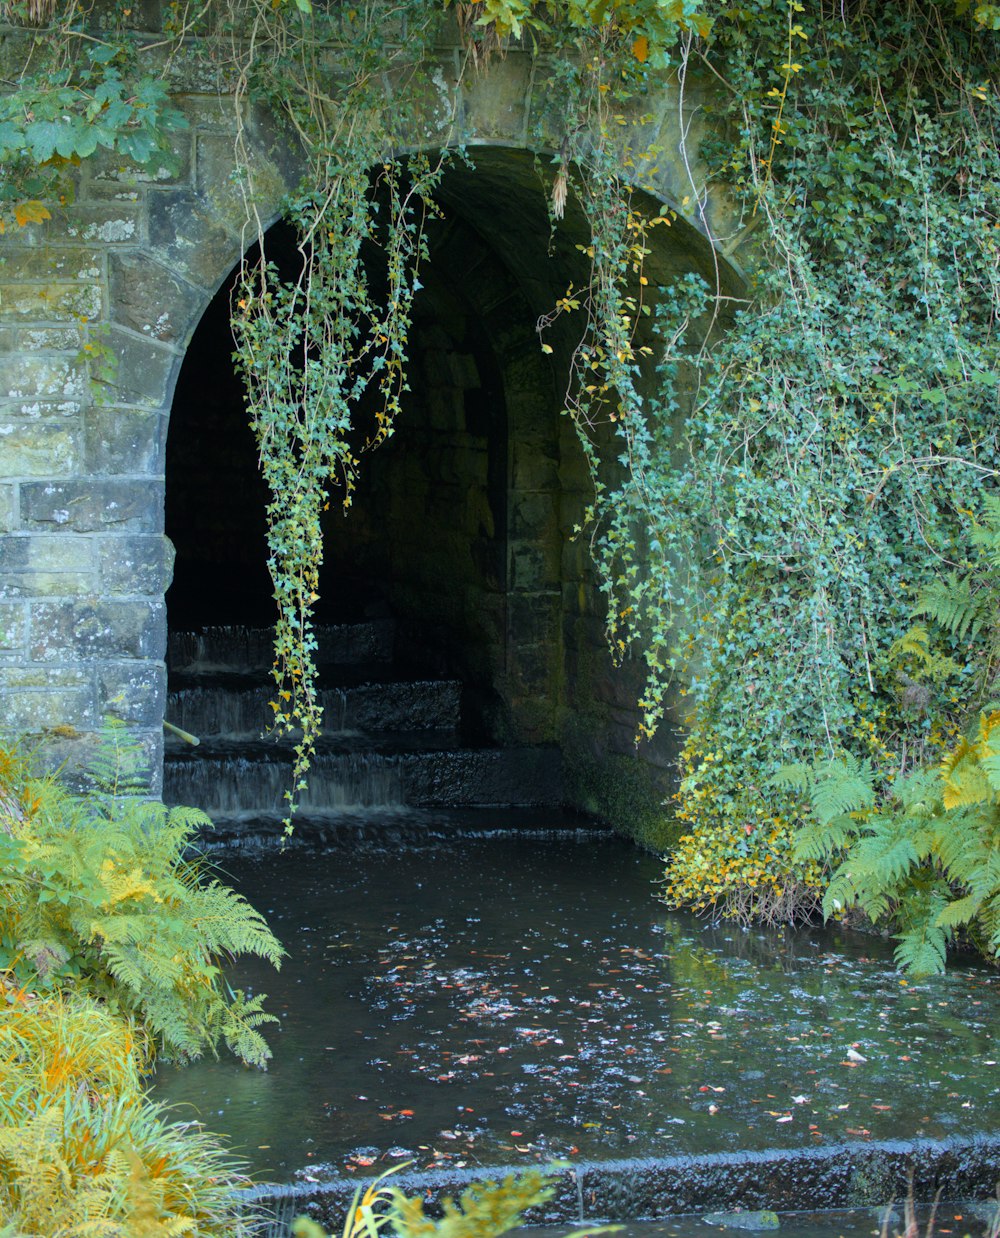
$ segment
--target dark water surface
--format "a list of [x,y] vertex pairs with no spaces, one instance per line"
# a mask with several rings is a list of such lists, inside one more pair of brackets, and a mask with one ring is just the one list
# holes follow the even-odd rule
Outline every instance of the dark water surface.
[[503,836],[399,847],[360,843],[344,849],[227,859],[223,871],[265,915],[290,954],[279,974],[252,963],[232,968],[231,984],[269,993],[268,1007],[281,1021],[268,1035],[275,1057],[266,1074],[226,1061],[160,1068],[153,1093],[229,1137],[262,1177],[279,1182],[320,1163],[368,1173],[410,1157],[420,1166],[493,1164],[818,1146],[833,1142],[991,1132],[1000,1128],[1000,1048],[990,1040],[1000,1014],[1000,976],[977,965],[956,966],[947,976],[908,982],[893,969],[889,944],[839,931],[745,932],[665,910],[656,900],[661,863],[614,838],[585,833],[577,837]]

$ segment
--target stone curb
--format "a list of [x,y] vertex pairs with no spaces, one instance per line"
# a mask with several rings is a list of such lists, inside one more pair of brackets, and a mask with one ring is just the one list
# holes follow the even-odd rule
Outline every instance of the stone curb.
[[[1000,1173],[1000,1134],[941,1140],[906,1140],[840,1144],[822,1148],[629,1159],[575,1164],[562,1170],[553,1201],[528,1215],[534,1225],[564,1222],[646,1220],[707,1210],[755,1210],[796,1211],[883,1205],[906,1198],[911,1175],[915,1201],[930,1202],[938,1192],[951,1199],[988,1198],[995,1194]],[[303,1212],[338,1232],[354,1192],[364,1180],[332,1175],[324,1180],[287,1185],[265,1184],[253,1189],[253,1199],[285,1220]],[[392,1175],[391,1184],[411,1195],[422,1194],[429,1204],[457,1195],[475,1180],[501,1179],[519,1167],[485,1166],[474,1169],[410,1171]]]

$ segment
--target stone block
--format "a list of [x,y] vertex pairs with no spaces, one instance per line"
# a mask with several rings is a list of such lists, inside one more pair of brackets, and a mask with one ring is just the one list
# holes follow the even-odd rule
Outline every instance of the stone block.
[[191,130],[201,133],[233,133],[238,119],[234,102],[231,98],[224,98],[214,94],[191,94],[172,95],[172,104],[182,112],[188,121]]
[[163,660],[166,642],[166,617],[163,602],[92,599],[75,601],[34,603],[29,608],[29,646],[31,659],[39,663],[70,664],[128,658]]
[[513,468],[513,488],[518,491],[545,490],[558,491],[559,460],[544,451],[527,449],[518,442],[515,446]]
[[13,423],[0,424],[0,477],[47,477],[71,474],[76,471],[79,462],[78,431],[72,423],[31,422]]
[[560,548],[557,544],[517,541],[510,543],[510,588],[524,592],[533,592],[560,586],[559,572]]
[[[433,63],[429,63],[416,86],[413,117],[410,130],[414,137],[413,145],[417,147],[425,143],[451,145],[468,131],[463,114],[463,98],[459,88],[460,73],[456,56],[446,54]],[[387,94],[405,94],[405,90],[398,89],[397,82],[404,75],[400,72],[383,74],[384,88]]]
[[181,358],[167,347],[145,339],[119,328],[110,328],[102,341],[114,356],[113,373],[108,384],[109,391],[118,402],[151,407],[160,407],[167,403],[168,393],[171,389],[175,368],[179,368]]
[[161,482],[152,479],[148,481],[101,479],[82,479],[71,481],[28,482],[21,485],[20,502],[23,527],[30,530],[49,531],[59,528],[80,532],[105,531],[114,526],[123,532],[161,533],[163,525],[163,491]]
[[3,692],[0,707],[5,732],[12,735],[33,734],[49,729],[71,725],[75,727],[88,728],[97,726],[98,718],[93,687],[89,684],[79,687],[25,689]]
[[56,422],[76,417],[81,412],[82,404],[81,399],[58,400],[23,398],[14,400],[0,399],[0,424],[16,420],[39,422],[51,421]]
[[84,415],[84,469],[93,474],[162,474],[164,466],[165,418],[159,410],[120,409],[98,407],[88,409]]
[[82,332],[79,327],[30,327],[12,331],[13,345],[16,350],[26,352],[42,351],[73,352],[79,351],[83,342]]
[[87,160],[88,180],[83,191],[89,196],[92,190],[103,183],[117,188],[148,184],[175,184],[189,181],[191,173],[191,135],[187,129],[173,133],[169,146],[169,151],[157,153],[147,165],[141,165],[117,152],[100,151]]
[[97,556],[101,594],[105,596],[159,597],[164,594],[172,579],[174,556],[173,545],[164,535],[146,536],[111,536],[98,539]]
[[16,529],[18,525],[18,487],[14,484],[0,484],[0,534],[8,533]]
[[557,509],[558,497],[556,493],[545,491],[513,492],[510,499],[510,533],[513,538],[523,538],[533,540],[543,537],[558,541],[558,514]]
[[0,651],[8,652],[21,650],[25,647],[27,632],[27,615],[26,608],[23,604],[14,602],[8,603],[0,602]]
[[109,280],[111,313],[114,320],[143,336],[162,341],[173,341],[186,338],[191,326],[204,310],[209,298],[203,288],[196,288],[175,276],[163,266],[141,254],[130,252],[114,252],[109,257]]
[[103,272],[102,250],[76,247],[64,248],[47,243],[40,246],[19,250],[6,250],[0,271],[6,279],[15,282],[67,283],[92,283],[101,279]]
[[92,671],[85,667],[37,666],[39,665],[28,665],[0,667],[0,692],[42,688],[74,688],[89,687],[92,682]]
[[232,136],[208,134],[198,136],[196,142],[196,165],[195,182],[201,197],[224,226],[234,233],[240,232],[248,221],[248,203],[251,197],[263,220],[277,211],[288,187],[278,170],[262,151],[250,146],[251,167],[249,171],[239,171]]
[[39,354],[19,354],[15,355],[0,355],[0,388],[9,400],[41,398],[52,401],[79,400],[89,394],[89,382],[86,368],[75,359]]
[[94,592],[95,584],[92,563],[91,539],[84,537],[68,537],[64,535],[15,534],[0,537],[0,598],[8,599],[73,595],[78,596]]
[[193,191],[149,191],[147,202],[149,217],[149,244],[152,255],[190,283],[213,291],[219,281],[220,274],[230,270],[240,258],[241,248],[235,236],[230,233],[202,197]]
[[462,81],[464,124],[467,130],[475,133],[478,140],[504,140],[518,146],[526,140],[528,116],[527,98],[530,94],[532,66],[531,57],[515,54],[508,55],[492,72],[466,74]]
[[554,650],[559,649],[559,637],[561,626],[561,600],[558,592],[548,591],[534,594],[512,593],[508,595],[508,625],[513,649],[535,644]]
[[97,689],[98,705],[102,716],[112,716],[129,723],[152,728],[162,726],[167,694],[166,670],[162,663],[140,663],[129,661],[115,661],[101,665],[97,672]]
[[141,206],[137,201],[92,203],[77,202],[68,210],[64,230],[66,236],[93,244],[111,245],[122,244],[136,245],[142,242],[141,215]]
[[[39,284],[12,283],[0,281],[0,320],[8,321],[17,319],[50,322],[99,318],[102,311],[102,290],[98,283],[82,282],[70,283],[54,282]],[[7,276],[7,268],[0,268],[0,276]]]
[[121,204],[140,203],[142,199],[142,193],[136,188],[126,186],[110,180],[90,180],[86,188],[86,197],[91,203],[108,202]]

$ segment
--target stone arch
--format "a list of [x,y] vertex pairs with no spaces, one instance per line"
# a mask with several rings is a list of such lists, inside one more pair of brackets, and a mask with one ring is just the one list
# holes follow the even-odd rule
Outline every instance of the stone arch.
[[[158,787],[165,692],[163,593],[171,573],[171,550],[163,535],[164,447],[174,387],[194,326],[247,245],[247,215],[236,184],[232,101],[180,82],[176,98],[191,124],[177,140],[174,164],[140,173],[97,156],[83,169],[77,198],[63,218],[3,238],[4,268],[0,272],[1,398],[11,429],[0,445],[0,688],[10,731],[35,731],[67,724],[90,734],[106,712],[122,716],[148,750],[152,784]],[[537,149],[554,124],[544,62],[515,51],[479,77],[462,76],[460,49],[444,47],[427,75],[427,100],[414,125],[414,148],[449,142],[476,149],[481,167],[500,161],[476,182],[486,197],[504,180],[504,152]],[[738,236],[723,194],[682,193],[692,174],[676,136],[697,121],[698,101],[685,103],[668,83],[646,120],[649,137],[674,153],[635,173],[666,203],[675,205],[696,266],[708,271],[710,247],[702,238],[726,235],[733,254]],[[295,158],[263,117],[249,120],[259,213],[270,219],[299,171]],[[495,230],[487,239],[509,269],[532,316],[543,310],[559,278],[537,279],[538,235],[519,257]],[[95,345],[115,367],[94,398],[85,349]],[[540,366],[528,330],[504,363]],[[735,259],[724,266],[733,287],[739,281]],[[525,152],[519,174],[523,180],[531,157]],[[489,202],[480,209],[480,229],[489,215]],[[684,218],[684,197],[695,203]]]

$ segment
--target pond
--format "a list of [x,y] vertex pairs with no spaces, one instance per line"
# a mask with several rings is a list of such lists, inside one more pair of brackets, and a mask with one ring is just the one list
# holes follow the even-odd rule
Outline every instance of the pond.
[[233,966],[231,984],[268,994],[267,1006],[280,1020],[269,1035],[275,1056],[268,1072],[249,1071],[230,1059],[160,1067],[153,1093],[229,1136],[260,1177],[280,1183],[323,1163],[341,1172],[371,1173],[403,1159],[427,1168],[587,1160],[760,1149],[817,1147],[852,1140],[929,1138],[997,1131],[1000,1079],[991,1036],[1000,1016],[1000,976],[970,960],[941,977],[914,981],[893,970],[890,943],[838,929],[743,931],[667,910],[657,900],[661,863],[614,837],[594,832],[497,833],[394,844],[362,842],[326,850],[292,849],[281,855],[233,855],[220,862],[227,877],[264,913],[290,953],[279,975],[256,963]]

